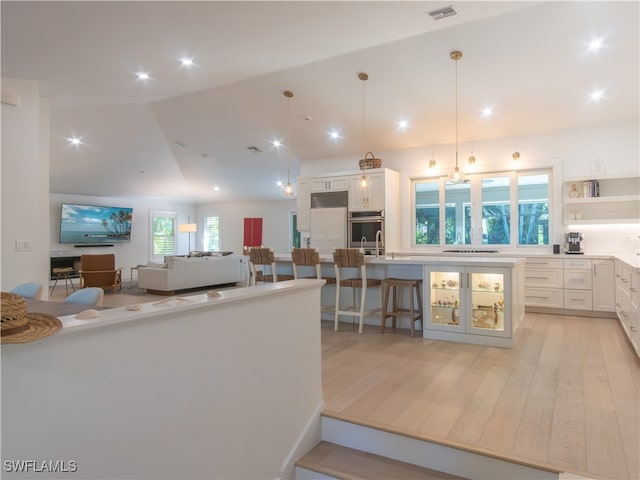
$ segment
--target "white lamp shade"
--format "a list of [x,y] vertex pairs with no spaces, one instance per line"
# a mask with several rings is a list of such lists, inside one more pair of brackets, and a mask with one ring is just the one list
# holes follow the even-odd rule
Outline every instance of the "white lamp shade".
[[197,232],[197,224],[195,223],[187,223],[185,224],[180,224],[178,225],[178,229],[180,233],[193,233]]

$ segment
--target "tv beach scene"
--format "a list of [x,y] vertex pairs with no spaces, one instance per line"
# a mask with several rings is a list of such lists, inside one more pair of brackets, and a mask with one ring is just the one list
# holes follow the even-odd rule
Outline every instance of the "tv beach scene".
[[131,231],[132,208],[122,207],[97,206],[62,204],[61,213],[60,232],[59,243],[74,243],[81,244],[91,243],[93,244],[130,242]]

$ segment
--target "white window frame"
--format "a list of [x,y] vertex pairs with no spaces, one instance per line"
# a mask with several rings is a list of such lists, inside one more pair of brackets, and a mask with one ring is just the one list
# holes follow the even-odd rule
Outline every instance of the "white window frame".
[[[177,236],[178,230],[178,213],[174,211],[150,210],[149,225],[149,257],[150,261],[164,262],[164,255],[175,255],[178,244],[178,240]],[[173,218],[174,222],[174,251],[171,253],[165,253],[161,255],[154,255],[154,219],[157,217],[166,217]]]

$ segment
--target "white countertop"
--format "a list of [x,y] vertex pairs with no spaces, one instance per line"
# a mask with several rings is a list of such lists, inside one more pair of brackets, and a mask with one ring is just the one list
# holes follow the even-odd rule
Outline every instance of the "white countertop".
[[[370,264],[447,264],[500,265],[504,266],[515,265],[531,257],[546,258],[557,258],[568,259],[575,258],[598,259],[618,259],[640,272],[640,255],[630,254],[568,254],[562,253],[558,254],[530,252],[514,253],[454,253],[432,252],[419,253],[415,252],[394,252],[382,257],[377,257],[370,255],[365,255],[365,262]],[[290,262],[292,257],[290,253],[276,254],[276,260]],[[333,254],[321,254],[320,258],[322,263],[333,263]]]

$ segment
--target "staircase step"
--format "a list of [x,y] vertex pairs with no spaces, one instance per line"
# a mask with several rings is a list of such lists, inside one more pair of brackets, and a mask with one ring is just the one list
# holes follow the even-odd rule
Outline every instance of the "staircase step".
[[322,441],[297,462],[295,466],[341,480],[367,480],[410,479],[441,480],[462,479],[463,477],[455,476],[407,463],[328,442]]

